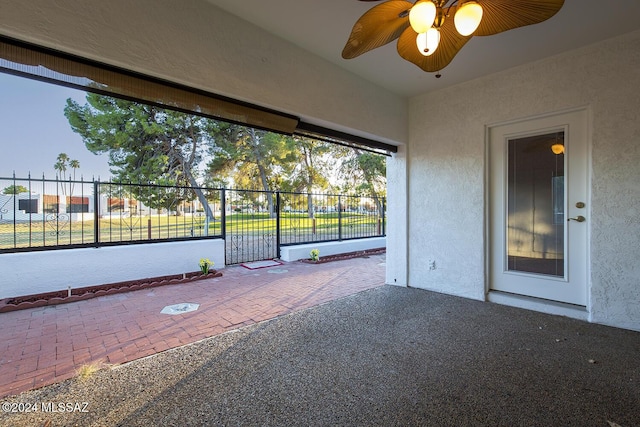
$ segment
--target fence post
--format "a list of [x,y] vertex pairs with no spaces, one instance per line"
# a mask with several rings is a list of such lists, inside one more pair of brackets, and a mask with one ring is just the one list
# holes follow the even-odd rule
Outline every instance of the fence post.
[[276,258],[280,259],[281,253],[281,222],[280,213],[281,195],[278,190],[276,193],[276,204],[275,208],[276,214]]
[[[18,196],[18,194],[16,184],[16,178],[15,171],[13,171],[13,236],[14,248],[17,247],[17,235],[16,231],[17,227],[16,215],[17,211],[16,200]],[[45,228],[44,226],[43,229]]]
[[338,226],[339,240],[341,241],[343,237],[342,228],[342,203],[341,201],[342,197],[340,194],[338,197]]
[[[30,213],[29,216],[29,245],[31,248],[32,244],[32,213]],[[32,201],[32,189],[31,174],[29,171],[28,175],[29,189],[28,187],[29,195],[29,202],[31,205]],[[42,202],[42,198],[40,198],[40,202]],[[14,174],[15,176],[15,171]],[[15,235],[14,238],[15,240]],[[14,246],[15,248],[15,243]]]
[[221,190],[220,198],[221,196],[221,213],[220,217],[221,223],[221,234],[222,238],[226,241],[226,191],[223,187]]
[[386,234],[386,229],[385,225],[386,221],[385,220],[386,202],[386,198],[382,198],[382,210],[381,214],[382,224],[382,236],[385,236]]
[[99,202],[99,181],[93,180],[94,210],[94,243],[97,248],[100,242],[99,235],[99,207],[100,209]]

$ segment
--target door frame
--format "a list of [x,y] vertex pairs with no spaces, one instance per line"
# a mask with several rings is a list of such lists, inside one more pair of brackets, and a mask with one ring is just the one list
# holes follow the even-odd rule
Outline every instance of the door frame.
[[[484,256],[485,300],[492,302],[577,318],[587,320],[591,304],[591,264],[590,259],[591,249],[591,191],[592,169],[592,111],[587,105],[568,109],[496,122],[485,125],[485,147],[484,203],[485,223]],[[492,246],[492,199],[491,176],[493,161],[491,157],[491,129],[502,126],[523,123],[572,113],[581,113],[585,115],[586,149],[586,181],[585,202],[587,206],[587,216],[588,220],[586,233],[585,266],[585,278],[586,306],[577,305],[523,295],[511,294],[491,289],[491,264],[493,259]]]

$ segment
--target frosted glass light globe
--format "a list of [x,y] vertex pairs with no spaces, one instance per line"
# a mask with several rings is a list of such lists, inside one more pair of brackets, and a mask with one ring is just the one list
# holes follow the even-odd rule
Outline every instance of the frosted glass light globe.
[[436,50],[439,44],[440,40],[440,33],[438,29],[434,28],[431,28],[426,32],[418,34],[416,41],[418,49],[423,56],[429,56],[433,54]]
[[469,36],[477,29],[481,21],[483,13],[483,8],[477,3],[473,1],[464,4],[458,9],[454,17],[454,21],[456,29],[461,36]]
[[409,13],[409,20],[411,26],[416,33],[425,33],[433,24],[436,14],[436,5],[431,1],[418,1],[411,9]]

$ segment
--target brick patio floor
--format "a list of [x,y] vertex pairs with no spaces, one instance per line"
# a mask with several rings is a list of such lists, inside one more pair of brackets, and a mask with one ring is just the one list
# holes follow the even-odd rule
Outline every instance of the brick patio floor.
[[[74,376],[82,365],[97,363],[120,364],[217,335],[227,331],[320,304],[384,284],[385,254],[321,264],[309,264],[298,262],[285,263],[281,266],[251,270],[238,265],[224,268],[222,277],[197,281],[185,284],[175,284],[107,296],[66,304],[23,310],[0,314],[0,398],[65,380]],[[160,314],[165,306],[181,303],[196,303],[200,305],[197,311],[175,315]]]

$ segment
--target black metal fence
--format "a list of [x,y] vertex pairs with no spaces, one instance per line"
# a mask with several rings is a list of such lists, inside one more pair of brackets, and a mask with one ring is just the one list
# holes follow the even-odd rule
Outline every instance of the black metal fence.
[[289,245],[385,236],[385,198],[374,199],[362,196],[282,192],[278,191],[272,192],[252,190],[224,189],[223,193],[226,206],[225,215],[225,236],[227,243],[227,264],[280,257],[279,247]]
[[280,246],[285,245],[385,236],[385,199],[351,195],[342,195],[174,186],[97,181],[40,179],[30,178],[0,178],[0,253],[26,251],[214,238],[224,238],[226,243],[226,263],[231,264],[279,257]]

